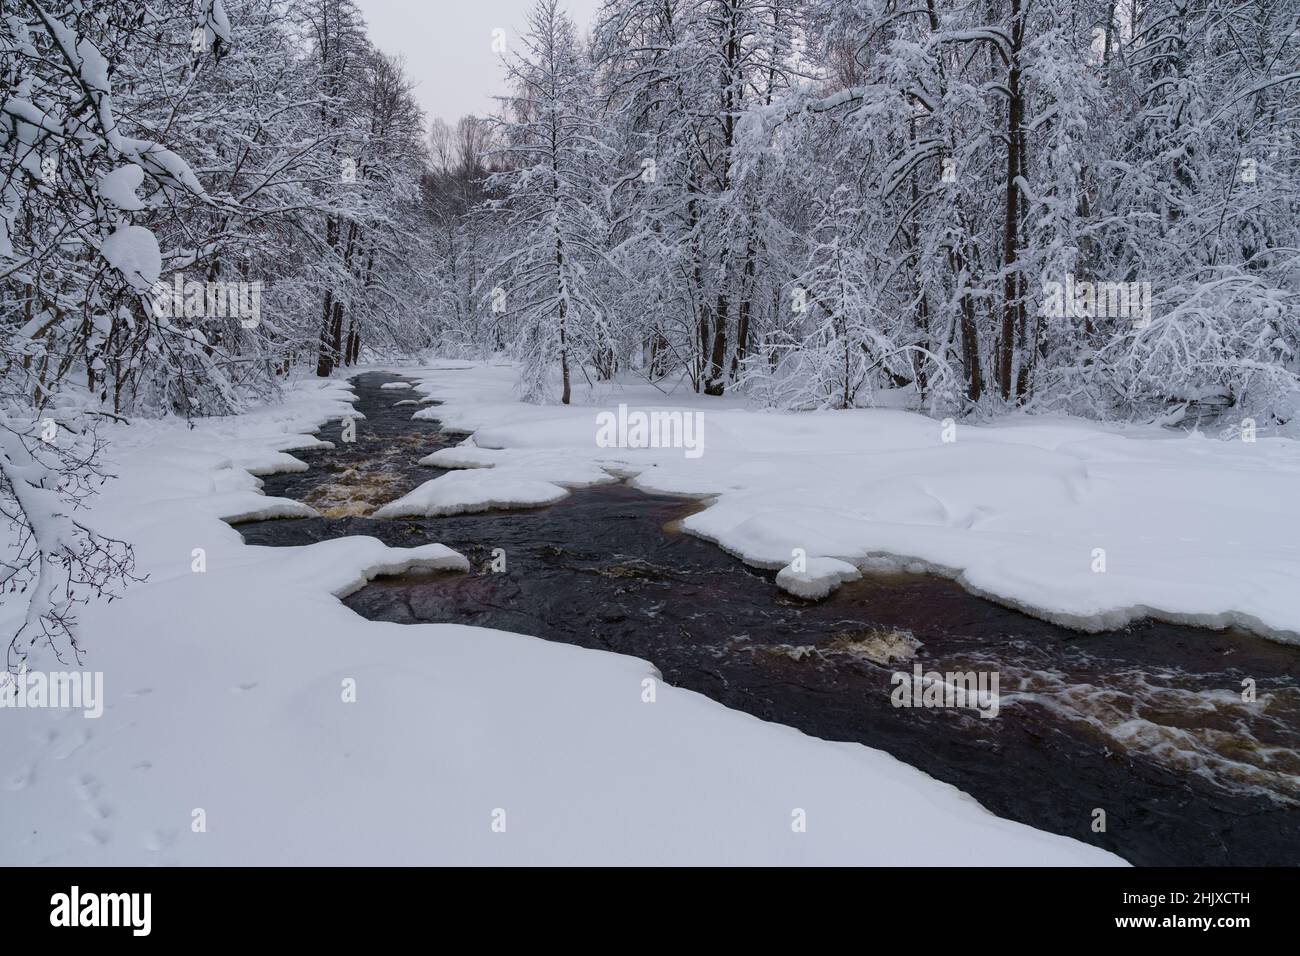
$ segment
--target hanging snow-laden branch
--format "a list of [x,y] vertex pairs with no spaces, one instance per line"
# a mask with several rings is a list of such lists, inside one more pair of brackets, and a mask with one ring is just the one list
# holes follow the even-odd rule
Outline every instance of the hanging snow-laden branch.
[[6,652],[6,669],[16,672],[41,645],[49,647],[60,662],[81,663],[76,608],[92,600],[112,598],[124,583],[134,580],[134,555],[129,544],[99,533],[76,515],[107,477],[97,465],[102,445],[92,428],[81,434],[60,428],[53,418],[24,429],[11,421],[0,421],[0,512],[7,526],[8,549],[0,556],[0,596],[8,612],[15,597],[26,603],[17,619],[4,616],[11,633]]

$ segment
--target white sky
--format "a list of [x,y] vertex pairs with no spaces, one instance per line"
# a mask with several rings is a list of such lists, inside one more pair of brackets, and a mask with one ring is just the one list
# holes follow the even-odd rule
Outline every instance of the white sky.
[[[481,115],[494,111],[498,105],[492,96],[505,93],[499,57],[492,49],[492,31],[498,28],[506,30],[507,41],[521,26],[533,0],[355,0],[367,20],[371,40],[382,52],[404,56],[408,73],[418,85],[414,92],[430,120],[438,116],[452,123],[461,116],[470,113]],[[578,26],[579,35],[586,35],[601,0],[563,0],[562,5]]]

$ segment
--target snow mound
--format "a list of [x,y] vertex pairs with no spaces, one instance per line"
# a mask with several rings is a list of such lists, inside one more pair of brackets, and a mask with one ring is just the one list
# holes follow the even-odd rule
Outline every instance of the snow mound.
[[[781,569],[776,578],[777,585],[792,595],[811,600],[822,600],[844,583],[862,578],[859,569],[853,565],[837,559],[826,557],[813,557],[799,560]],[[804,564],[803,570],[795,570],[796,564]]]
[[122,225],[102,241],[100,251],[105,260],[122,275],[136,292],[145,293],[157,282],[161,271],[161,256],[157,239],[149,229],[140,226]]
[[218,500],[219,513],[223,520],[231,524],[253,521],[286,518],[302,518],[319,517],[319,512],[307,505],[290,499],[278,498],[252,493],[234,493],[221,496]]
[[[284,451],[270,452],[258,456],[256,460],[244,463],[232,462],[232,467],[240,467],[256,476],[265,476],[283,473],[300,473],[308,470],[308,464]],[[325,442],[324,445],[332,447],[332,443]]]
[[142,185],[144,173],[140,166],[129,163],[98,177],[99,195],[122,211],[138,211],[145,208],[144,204],[134,191]]
[[463,445],[451,448],[443,448],[419,460],[418,464],[449,469],[464,469],[491,468],[506,457],[503,453],[497,450],[480,448],[474,445]]
[[484,484],[473,472],[451,472],[439,478],[425,483],[402,498],[381,507],[374,514],[374,518],[385,519],[410,516],[432,516],[474,513],[498,509],[515,509],[551,505],[569,494],[565,488],[543,481],[518,477],[510,477]]

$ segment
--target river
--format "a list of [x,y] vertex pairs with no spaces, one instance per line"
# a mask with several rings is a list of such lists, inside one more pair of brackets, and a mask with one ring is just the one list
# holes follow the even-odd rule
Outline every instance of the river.
[[[1099,845],[1138,865],[1296,865],[1300,852],[1300,650],[1242,633],[1211,631],[1147,621],[1113,632],[1085,636],[974,596],[949,580],[923,575],[868,575],[817,604],[793,598],[776,589],[773,572],[751,568],[677,526],[699,503],[644,494],[623,484],[577,491],[551,507],[460,516],[376,521],[366,515],[442,472],[414,464],[421,456],[464,437],[442,432],[436,421],[410,419],[417,405],[412,391],[380,388],[400,377],[369,372],[354,380],[360,412],[355,443],[339,443],[339,422],[321,428],[336,449],[295,453],[310,470],[267,477],[265,493],[308,502],[324,516],[245,523],[238,527],[249,544],[286,547],[347,535],[371,535],[397,547],[440,542],[466,555],[474,569],[469,574],[421,573],[378,579],[345,601],[367,619],[404,623],[453,622],[489,627],[645,658],[668,680],[737,709],[824,738],[873,746],[962,789],[1000,816]],[[993,720],[970,708],[901,708],[892,702],[895,672],[911,673],[917,663],[926,671],[997,673],[1000,705]],[[911,862],[980,864],[953,845],[938,859]],[[1255,681],[1255,701],[1241,699],[1246,678]],[[505,571],[493,570],[495,548],[504,551]],[[1105,831],[1096,831],[1097,809],[1105,812]]]

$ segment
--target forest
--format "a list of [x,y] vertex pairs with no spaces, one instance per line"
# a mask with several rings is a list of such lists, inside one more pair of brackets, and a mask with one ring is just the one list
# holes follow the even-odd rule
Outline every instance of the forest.
[[[499,109],[487,116],[424,117],[402,62],[377,50],[352,0],[5,0],[0,29],[0,501],[19,542],[0,575],[9,592],[55,577],[91,591],[131,572],[131,549],[78,523],[74,508],[102,482],[103,422],[231,414],[273,397],[296,375],[327,377],[375,357],[425,355],[514,361],[524,401],[569,404],[578,390],[624,378],[791,411],[889,405],[965,420],[1023,410],[1267,434],[1293,429],[1300,393],[1300,248],[1297,183],[1300,58],[1296,0],[605,0],[593,23],[573,23],[556,0],[539,0],[523,21],[489,38],[502,59]],[[23,627],[60,630],[69,604],[41,588]]]

